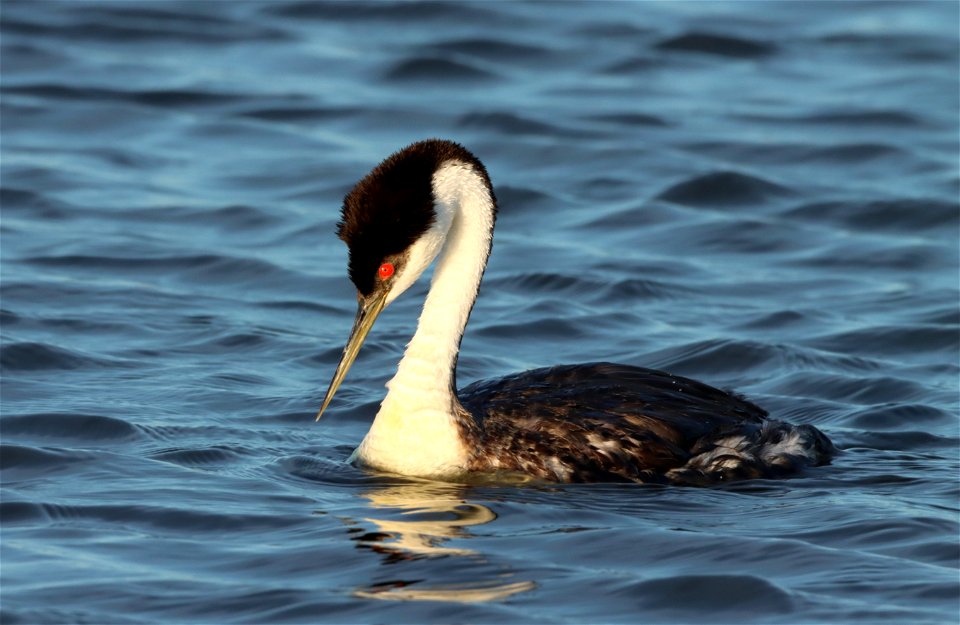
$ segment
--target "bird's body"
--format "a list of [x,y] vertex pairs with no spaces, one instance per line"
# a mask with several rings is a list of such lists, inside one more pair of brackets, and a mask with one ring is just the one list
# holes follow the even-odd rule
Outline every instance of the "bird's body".
[[358,290],[359,308],[353,331],[320,412],[326,408],[380,311],[413,283],[435,258],[440,257],[415,335],[409,344],[373,424],[354,454],[354,460],[377,470],[437,479],[460,480],[473,473],[513,473],[555,482],[625,481],[702,484],[738,478],[782,476],[804,466],[827,463],[834,449],[828,438],[811,425],[796,426],[768,419],[765,410],[738,396],[689,379],[639,367],[607,363],[558,366],[477,383],[457,392],[455,371],[461,338],[475,300],[490,251],[497,206],[489,176],[481,162],[463,147],[448,141],[432,140],[416,143],[387,158],[346,196],[339,233],[350,249],[350,276]]

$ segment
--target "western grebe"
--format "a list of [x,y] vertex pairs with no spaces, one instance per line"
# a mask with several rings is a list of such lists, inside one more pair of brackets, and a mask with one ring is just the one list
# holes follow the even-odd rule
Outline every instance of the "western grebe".
[[412,285],[438,255],[439,259],[414,336],[407,347],[373,423],[352,459],[376,470],[455,482],[473,473],[518,474],[555,482],[631,481],[688,484],[706,484],[734,479],[783,476],[804,466],[827,463],[835,447],[816,427],[768,420],[766,411],[737,395],[664,372],[620,364],[594,363],[544,368],[470,385],[457,393],[456,366],[462,335],[473,307],[490,252],[497,207],[493,188],[484,165],[464,147],[450,141],[434,139],[415,143],[390,156],[363,178],[345,197],[337,234],[349,247],[349,275],[358,292],[358,309],[353,328],[317,417],[326,410],[380,312]]

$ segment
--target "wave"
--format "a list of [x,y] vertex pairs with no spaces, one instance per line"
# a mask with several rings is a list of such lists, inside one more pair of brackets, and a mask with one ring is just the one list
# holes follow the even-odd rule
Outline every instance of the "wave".
[[286,32],[247,21],[238,21],[211,14],[202,14],[195,11],[168,11],[152,6],[89,6],[81,13],[78,6],[64,5],[55,9],[61,19],[53,20],[33,20],[22,15],[5,16],[3,26],[6,31],[43,40],[51,39],[101,41],[109,43],[154,41],[188,43],[192,45],[212,45],[260,40],[281,40],[286,38]]
[[491,112],[487,113],[469,113],[458,120],[459,125],[468,128],[478,128],[510,135],[570,136],[579,134],[578,132],[547,123],[527,118],[507,112]]
[[164,108],[177,108],[219,105],[248,101],[249,97],[244,95],[195,89],[157,89],[127,90],[97,87],[83,87],[54,83],[37,83],[3,87],[6,94],[27,96],[55,101],[70,100],[92,102],[116,102],[131,103]]
[[0,430],[8,441],[12,437],[17,439],[66,441],[87,443],[99,441],[110,442],[126,440],[137,440],[140,436],[140,431],[133,425],[119,418],[70,412],[72,413],[41,413],[0,417]]
[[98,357],[46,343],[26,341],[16,342],[5,341],[0,348],[0,368],[7,372],[14,371],[66,370],[79,369],[125,368],[137,366],[134,361]]
[[413,3],[401,2],[361,2],[344,3],[340,2],[277,2],[266,5],[264,11],[269,14],[290,18],[347,21],[362,21],[411,22],[417,24],[440,22],[446,26],[448,20],[493,23],[503,23],[507,20],[502,13],[479,5],[469,5],[464,3],[431,1]]
[[84,271],[109,271],[115,274],[157,275],[174,273],[188,279],[208,283],[240,282],[261,284],[265,286],[280,283],[302,282],[305,278],[296,272],[282,268],[268,261],[260,259],[235,257],[222,254],[187,254],[152,257],[144,256],[117,256],[74,254],[34,256],[24,258],[22,262],[35,266]]
[[657,42],[655,47],[661,50],[703,54],[723,57],[738,58],[756,58],[765,57],[773,54],[777,51],[777,47],[771,43],[758,40],[721,34],[693,31]]
[[384,77],[388,81],[407,82],[445,82],[452,81],[470,83],[487,82],[496,78],[495,74],[467,63],[440,58],[430,57],[408,58],[396,63],[385,72]]
[[905,230],[953,236],[960,222],[960,203],[950,203],[931,198],[903,198],[894,200],[818,202],[800,205],[785,212],[784,216],[822,224],[828,221],[843,227],[867,231],[887,231],[898,233]]
[[720,171],[686,179],[671,186],[656,197],[661,200],[689,206],[720,206],[762,204],[771,200],[793,195],[793,191],[786,187],[769,181],[759,177],[732,171]]
[[548,59],[553,56],[553,51],[546,47],[524,42],[493,38],[462,38],[432,43],[428,43],[424,46],[425,50],[442,54],[459,54],[474,57],[488,61],[497,61],[514,63],[521,60],[527,61]]

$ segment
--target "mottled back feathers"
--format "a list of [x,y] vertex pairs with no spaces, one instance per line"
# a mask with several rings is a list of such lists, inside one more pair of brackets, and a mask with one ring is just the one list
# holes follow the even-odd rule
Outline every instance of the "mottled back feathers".
[[555,482],[635,481],[657,483],[704,484],[745,477],[772,477],[828,461],[834,449],[827,438],[811,426],[797,426],[766,420],[767,412],[746,399],[693,380],[655,370],[610,363],[592,363],[534,370],[466,387],[459,396],[476,425],[465,427],[477,450],[470,469],[476,471],[518,471]]

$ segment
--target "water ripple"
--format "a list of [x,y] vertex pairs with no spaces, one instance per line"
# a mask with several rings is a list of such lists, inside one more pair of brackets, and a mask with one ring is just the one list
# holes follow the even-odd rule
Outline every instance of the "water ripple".
[[[958,550],[958,232],[957,5],[949,3],[774,3],[650,3],[635,12],[615,3],[362,2],[170,2],[3,3],[0,317],[3,622],[51,623],[290,622],[667,622],[940,623],[956,621]],[[378,411],[388,379],[416,324],[422,282],[383,312],[324,420],[312,422],[350,330],[356,294],[344,271],[348,252],[334,234],[343,195],[380,157],[413,140],[433,136],[456,139],[484,159],[500,206],[494,252],[464,338],[459,383],[562,362],[613,360],[670,370],[742,392],[781,419],[818,425],[843,449],[831,463],[786,480],[757,480],[702,490],[630,484],[556,485],[489,480],[444,485],[364,470],[347,462]]]
[[458,62],[442,58],[424,57],[408,59],[398,63],[389,69],[385,75],[386,79],[399,82],[431,82],[454,81],[469,83],[490,81],[495,78],[494,74],[464,62]]
[[701,32],[690,32],[658,42],[655,47],[662,50],[685,52],[736,58],[754,58],[763,57],[773,54],[777,49],[772,43],[720,34]]
[[703,175],[688,179],[675,184],[659,194],[658,198],[665,201],[692,206],[726,206],[748,204],[761,204],[773,199],[791,195],[790,190],[778,184],[750,175],[729,171],[723,171]]

